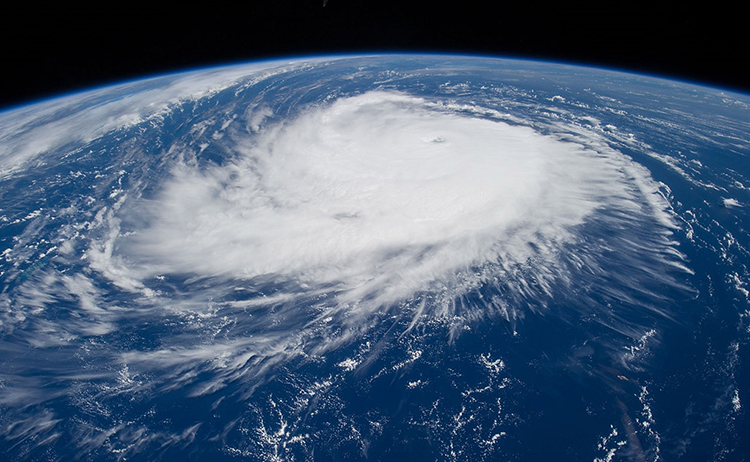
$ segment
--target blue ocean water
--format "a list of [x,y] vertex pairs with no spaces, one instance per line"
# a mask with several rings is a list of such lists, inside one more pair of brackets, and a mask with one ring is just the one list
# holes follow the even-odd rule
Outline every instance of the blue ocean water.
[[473,57],[389,55],[300,59],[203,70],[101,89],[0,114],[0,391],[0,450],[10,460],[630,460],[745,460],[748,425],[743,403],[750,388],[746,364],[748,331],[747,213],[750,140],[749,96],[682,83],[566,65]]

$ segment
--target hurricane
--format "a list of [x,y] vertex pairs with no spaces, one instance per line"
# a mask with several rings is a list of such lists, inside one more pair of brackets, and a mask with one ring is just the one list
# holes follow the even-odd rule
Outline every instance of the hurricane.
[[[414,451],[418,460],[491,460],[503,454],[539,454],[524,443],[536,429],[578,416],[592,426],[567,430],[588,444],[580,453],[595,460],[658,460],[666,450],[679,455],[681,444],[664,442],[672,428],[653,416],[654,393],[665,392],[653,374],[659,345],[687,324],[682,307],[702,298],[685,231],[689,218],[661,171],[675,172],[685,182],[686,170],[643,140],[630,106],[588,88],[543,90],[548,70],[461,58],[436,67],[425,56],[394,65],[388,57],[316,59],[201,71],[146,80],[51,101],[40,109],[1,113],[4,263],[0,269],[1,439],[4,450],[18,459],[164,460],[212,457],[246,460],[377,460]],[[572,404],[544,408],[554,395]],[[731,197],[726,210],[743,207]]]
[[[277,295],[292,297],[323,291],[334,294],[336,305],[390,306],[442,286],[447,295],[460,295],[462,286],[480,282],[494,272],[536,261],[538,274],[566,278],[548,267],[590,215],[605,209],[617,210],[621,219],[669,221],[654,185],[623,154],[598,151],[580,142],[537,133],[532,128],[456,114],[407,95],[380,92],[340,99],[329,105],[309,109],[292,121],[236,135],[231,147],[237,154],[229,164],[200,170],[185,163],[179,163],[155,199],[136,204],[126,214],[138,217],[132,234],[108,244],[118,249],[113,255],[129,261],[121,266],[90,251],[95,267],[123,286],[165,275],[188,275],[196,279],[245,280],[250,291],[257,281],[271,280],[291,287]],[[475,275],[461,278],[459,272],[475,271]]]

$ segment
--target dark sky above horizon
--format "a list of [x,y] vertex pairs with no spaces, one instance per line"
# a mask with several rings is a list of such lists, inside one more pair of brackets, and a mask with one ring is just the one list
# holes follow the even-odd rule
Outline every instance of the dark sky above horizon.
[[723,8],[671,8],[655,5],[637,8],[620,4],[602,9],[566,4],[484,2],[468,0],[445,7],[435,2],[414,4],[402,1],[328,0],[325,8],[322,0],[270,0],[243,4],[202,3],[171,10],[154,4],[105,4],[91,9],[61,3],[47,9],[37,5],[3,8],[0,31],[4,51],[0,108],[120,81],[200,67],[278,57],[341,53],[399,51],[469,53],[568,62],[644,73],[750,92],[750,41],[745,37],[743,14]]

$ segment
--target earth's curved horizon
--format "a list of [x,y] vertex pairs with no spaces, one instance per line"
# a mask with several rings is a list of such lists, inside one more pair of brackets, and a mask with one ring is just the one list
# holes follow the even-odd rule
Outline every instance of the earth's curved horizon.
[[750,388],[750,369],[746,366],[750,321],[748,205],[750,201],[750,96],[682,82],[566,64],[450,54],[379,54],[289,58],[193,70],[104,87],[0,111],[0,451],[11,460],[534,460],[746,460],[749,425],[743,403]]
[[124,77],[117,77],[106,79],[86,85],[75,84],[69,88],[57,88],[53,86],[44,94],[29,97],[23,100],[10,102],[0,106],[0,113],[9,112],[62,99],[73,98],[99,90],[104,90],[144,81],[240,67],[264,65],[271,67],[285,63],[319,60],[335,60],[353,58],[393,58],[415,56],[442,58],[467,58],[559,66],[628,75],[691,86],[743,96],[750,96],[750,89],[740,84],[723,84],[717,79],[693,77],[676,73],[668,73],[656,71],[638,70],[624,66],[601,64],[595,61],[555,59],[522,55],[483,53],[432,51],[414,49],[398,51],[370,50],[323,53],[293,53],[270,57],[260,57],[256,59],[237,59],[220,62],[209,62],[166,69]]

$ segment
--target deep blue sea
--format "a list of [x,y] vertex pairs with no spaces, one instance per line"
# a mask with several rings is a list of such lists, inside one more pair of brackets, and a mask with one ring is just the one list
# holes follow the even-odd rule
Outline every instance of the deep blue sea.
[[383,55],[299,58],[206,69],[130,82],[0,112],[0,452],[6,460],[238,460],[259,461],[400,460],[743,461],[749,453],[746,402],[750,390],[749,319],[750,95],[632,74],[550,63],[448,55]]

